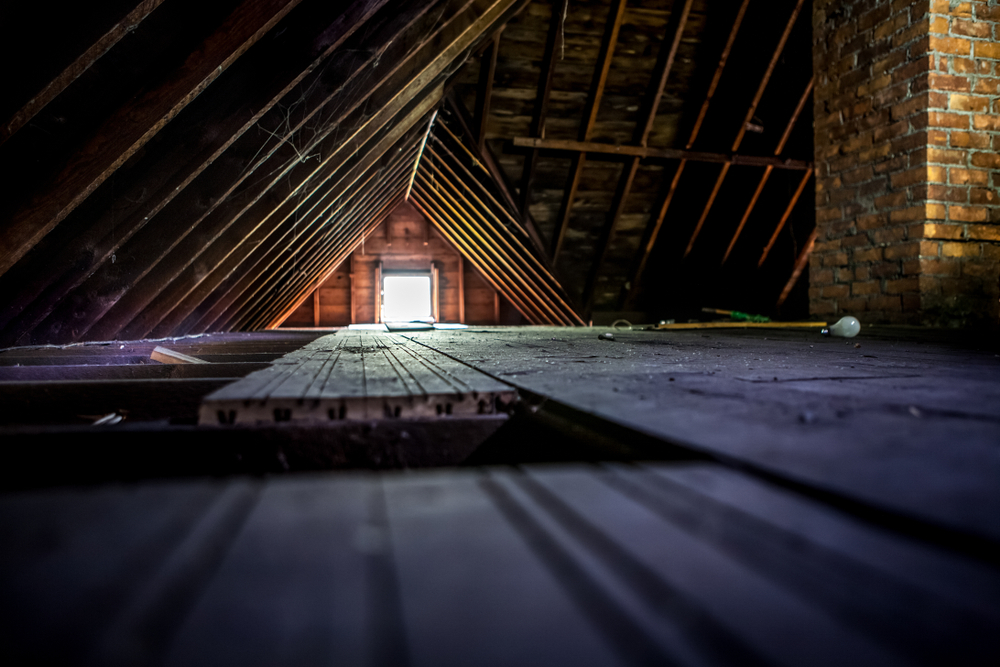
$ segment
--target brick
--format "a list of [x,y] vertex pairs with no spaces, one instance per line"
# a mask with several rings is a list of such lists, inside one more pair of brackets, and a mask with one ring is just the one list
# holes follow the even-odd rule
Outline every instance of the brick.
[[854,313],[861,313],[866,309],[867,303],[867,299],[860,297],[849,297],[847,298],[838,299],[837,303],[841,311],[841,312]]
[[872,298],[869,302],[869,309],[876,311],[901,311],[901,298],[897,295],[881,295]]
[[942,109],[948,108],[949,96],[945,93],[934,91],[932,91],[927,94],[928,103],[927,101],[928,108],[933,109],[937,108]]
[[931,17],[930,28],[930,32],[938,34],[943,34],[947,35],[949,32],[949,21],[946,17],[940,16]]
[[833,314],[837,313],[835,304],[831,301],[815,300],[817,301],[810,300],[810,313],[814,315],[822,315]]
[[938,277],[926,275],[919,275],[918,280],[921,294],[933,295],[941,293],[941,281]]
[[977,79],[973,92],[979,94],[994,96],[1000,94],[1000,79],[996,78],[985,77]]
[[879,281],[873,281],[857,282],[858,281],[852,283],[850,287],[851,293],[856,296],[860,296],[872,294],[877,294],[881,292],[881,286]]
[[963,187],[948,187],[936,185],[929,185],[914,193],[915,198],[920,199],[943,201],[954,203],[968,203],[968,189]]
[[890,214],[890,222],[903,222],[920,220],[925,219],[925,211],[923,206],[913,206],[905,209],[892,211]]
[[844,173],[842,177],[845,184],[854,184],[869,180],[874,177],[873,168],[869,165],[865,165],[857,169]]
[[968,129],[970,125],[970,121],[967,115],[934,111],[928,112],[928,122],[929,126],[934,127],[958,129]]
[[962,238],[962,227],[958,225],[927,223],[923,225],[921,234],[923,238],[930,239],[944,239],[949,240]]
[[1000,117],[996,116],[978,114],[973,116],[972,121],[973,128],[977,130],[983,130],[1000,131]]
[[857,248],[862,246],[869,247],[871,246],[871,242],[866,234],[853,234],[844,237],[840,240],[842,248]]
[[954,147],[988,148],[990,144],[990,138],[988,134],[983,133],[965,132],[956,131],[950,133],[950,145]]
[[946,217],[947,208],[944,204],[928,203],[925,207],[924,213],[926,218],[930,220],[944,220]]
[[816,285],[823,285],[833,283],[834,278],[832,269],[820,269],[818,268],[810,271],[810,283]]
[[944,146],[948,145],[948,132],[941,130],[927,130],[927,140],[929,144],[934,145]]
[[[924,167],[918,167],[902,172],[895,173],[890,175],[891,184],[893,188],[900,188],[919,183],[925,182],[927,175],[927,169]],[[894,204],[897,206],[902,204]]]
[[[983,249],[983,258],[990,261],[996,262],[1000,262],[1000,244],[995,245],[993,244],[984,244]],[[994,240],[1000,241],[1000,239],[996,239]]]
[[824,298],[834,298],[847,297],[850,293],[850,289],[848,285],[829,285],[821,288],[821,296]]
[[918,278],[912,277],[906,277],[887,281],[885,292],[888,294],[896,294],[918,292],[920,288]]
[[955,276],[960,275],[960,263],[953,259],[920,259],[922,275]]
[[874,248],[855,249],[852,254],[852,258],[854,263],[872,262],[881,261],[883,249],[878,247]]
[[921,257],[937,257],[940,253],[940,242],[935,241],[919,240],[920,251],[919,253]]
[[947,175],[948,169],[941,166],[930,165],[926,167],[927,177],[927,181],[931,183],[947,183]]
[[846,252],[836,252],[828,254],[823,257],[823,266],[844,266],[848,265],[848,257]]
[[937,73],[930,73],[928,79],[928,85],[935,90],[959,92],[970,92],[971,86],[969,79],[965,77],[941,74]]
[[993,205],[1000,205],[1000,194],[991,189],[985,188],[974,188],[970,190],[970,203],[974,204]]
[[897,208],[903,206],[907,203],[907,193],[904,191],[899,191],[875,198],[875,205],[880,209]]
[[949,96],[948,109],[959,111],[980,112],[984,112],[988,110],[989,106],[989,98],[959,94],[951,94]]
[[[998,267],[995,261],[982,261],[978,259],[966,259],[962,265],[962,273],[963,277],[971,277],[981,279],[985,279],[991,282],[996,282]],[[983,244],[976,244],[981,250]]]
[[949,183],[956,185],[964,185],[969,184],[980,185],[984,185],[988,184],[989,172],[980,170],[973,170],[953,167],[949,169]]
[[[974,56],[977,58],[994,59],[1000,59],[1000,42],[991,42],[976,42],[974,52]],[[958,54],[962,56],[966,54]]]
[[[947,53],[957,55],[969,55],[972,51],[972,43],[966,39],[947,37],[941,37],[931,34],[929,44],[930,50],[940,53]],[[977,52],[975,57],[990,57],[988,56],[981,56]]]
[[848,283],[854,280],[854,271],[851,269],[840,268],[835,271],[836,279],[837,283]]
[[928,94],[922,94],[911,98],[901,103],[894,105],[890,108],[890,112],[892,120],[900,120],[920,111],[927,110],[929,102],[928,99]]
[[897,51],[890,54],[885,58],[875,62],[872,66],[873,73],[878,73],[880,74],[888,72],[894,69],[901,64],[905,62],[906,58],[905,54],[901,51]]
[[970,161],[972,166],[990,169],[1000,169],[1000,155],[992,152],[977,152],[972,154]]
[[894,245],[884,248],[883,253],[885,259],[890,260],[911,258],[919,255],[920,245],[917,241],[903,244]]
[[990,38],[992,31],[992,27],[989,23],[964,20],[955,20],[952,25],[951,33],[971,37],[982,38]]
[[887,221],[887,216],[882,213],[860,216],[855,220],[857,229],[862,230],[868,230],[883,227]]
[[967,152],[959,150],[943,149],[935,147],[931,147],[927,149],[927,158],[928,162],[949,164],[965,164],[967,160]]
[[[904,227],[892,227],[875,230],[872,234],[873,239],[876,243],[885,244],[893,244],[904,240],[906,236]],[[888,253],[891,248],[886,248],[884,252]]]
[[981,255],[981,247],[979,243],[957,242],[946,242],[941,244],[941,255],[944,257],[977,257]]
[[957,206],[953,205],[948,207],[949,219],[954,221],[971,222],[984,222],[988,220],[988,211],[985,207],[963,206]]

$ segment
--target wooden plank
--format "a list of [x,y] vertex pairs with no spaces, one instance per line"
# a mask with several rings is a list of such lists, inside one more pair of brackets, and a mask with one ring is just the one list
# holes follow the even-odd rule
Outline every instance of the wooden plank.
[[375,645],[386,638],[372,636],[369,622],[373,612],[373,586],[369,574],[372,560],[383,556],[379,548],[383,527],[372,522],[372,495],[381,492],[376,478],[335,478],[277,479],[266,486],[257,505],[217,572],[191,611],[163,662],[167,665],[326,664],[363,664]]
[[191,529],[220,498],[220,484],[204,481],[172,485],[117,485],[90,490],[76,489],[51,490],[43,494],[5,494],[0,500],[0,524],[6,538],[0,547],[0,603],[5,621],[2,633],[6,655],[15,662],[45,661],[57,664],[77,663],[94,648],[95,639],[134,598],[138,589],[153,578]]
[[145,144],[165,125],[291,10],[301,0],[247,0],[230,15],[216,33],[207,38],[199,51],[199,58],[189,60],[159,87],[132,101],[114,113],[56,177],[26,205],[19,208],[0,235],[0,276],[4,273],[34,245]]
[[134,30],[145,18],[161,4],[164,0],[141,0],[135,7],[111,27],[61,72],[49,82],[8,119],[0,128],[0,146],[14,134],[32,120],[45,106],[59,95],[73,82],[119,42],[124,37]]
[[58,365],[54,366],[38,365],[14,366],[0,366],[0,382],[18,381],[24,382],[90,380],[212,378],[232,378],[241,377],[251,372],[265,368],[270,364],[263,362],[232,362],[228,363],[148,365],[140,364],[110,365]]
[[149,358],[155,361],[166,364],[206,364],[207,362],[199,358],[188,355],[160,346],[155,346]]
[[513,400],[514,395],[508,386],[433,351],[394,336],[363,332],[345,332],[324,337],[276,362],[267,370],[254,373],[206,397],[199,418],[201,424],[280,422],[327,422],[331,420],[430,417],[494,414],[500,406]]
[[[854,628],[846,627],[808,600],[790,593],[780,582],[763,575],[730,553],[721,552],[691,528],[691,521],[679,522],[675,514],[660,513],[617,492],[589,469],[573,468],[554,471],[531,470],[526,478],[511,478],[508,483],[549,530],[591,557],[592,567],[623,589],[618,593],[651,638],[677,662],[702,662],[710,664],[841,664],[855,659],[867,664],[906,664],[903,660]],[[779,630],[773,621],[783,619]],[[790,635],[802,641],[787,641]]]
[[398,595],[411,665],[545,665],[549,664],[604,665],[629,664],[605,638],[607,631],[598,605],[582,606],[576,591],[565,585],[574,578],[554,562],[544,536],[507,499],[472,472],[391,478],[384,481],[388,537],[398,577]]

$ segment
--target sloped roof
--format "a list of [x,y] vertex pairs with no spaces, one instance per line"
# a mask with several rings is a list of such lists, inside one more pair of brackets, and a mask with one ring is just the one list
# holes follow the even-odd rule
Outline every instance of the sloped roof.
[[[206,4],[185,0],[122,1],[65,9],[57,29],[41,7],[4,8],[4,31],[30,37],[0,109],[0,167],[7,176],[0,207],[0,345],[144,337],[271,327],[411,191],[414,203],[534,322],[580,323],[591,309],[620,307],[613,295],[636,271],[639,241],[656,246],[652,207],[678,160],[646,155],[626,158],[550,145],[527,149],[526,139],[565,139],[669,148],[693,116],[705,61],[718,58],[714,50],[739,6],[723,2],[719,21],[711,20],[705,0],[572,1],[564,12],[541,0],[353,0],[226,0]],[[428,141],[433,160],[414,173],[430,123],[452,86],[458,95]],[[775,99],[775,119],[802,96],[799,91]],[[523,178],[525,155],[536,156],[533,177]],[[575,161],[566,185],[559,185],[566,160]],[[632,107],[647,109],[643,128]]]

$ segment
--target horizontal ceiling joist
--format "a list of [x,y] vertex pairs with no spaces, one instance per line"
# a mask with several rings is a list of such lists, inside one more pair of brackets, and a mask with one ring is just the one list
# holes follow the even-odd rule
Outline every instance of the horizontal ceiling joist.
[[578,153],[593,153],[654,159],[684,160],[688,161],[717,163],[742,166],[766,167],[804,171],[812,168],[812,163],[808,161],[788,159],[775,156],[758,156],[694,151],[683,149],[646,147],[555,139],[523,138],[519,137],[513,140],[514,146]]

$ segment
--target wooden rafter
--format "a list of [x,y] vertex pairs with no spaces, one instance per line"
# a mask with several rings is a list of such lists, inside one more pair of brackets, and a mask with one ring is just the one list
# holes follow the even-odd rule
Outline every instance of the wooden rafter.
[[[295,122],[269,147],[260,145],[259,133],[247,131],[257,125],[280,128],[286,116],[278,103],[285,98],[300,99],[316,87],[324,70],[317,67],[344,44],[386,0],[369,0],[344,13],[296,15],[285,33],[293,44],[306,44],[296,49],[279,40],[264,40],[202,95],[204,113],[179,116],[162,131],[165,140],[157,143],[157,153],[143,162],[147,169],[121,170],[115,176],[116,203],[85,225],[71,216],[44,240],[45,255],[55,269],[40,271],[34,264],[16,268],[0,278],[0,284],[15,279],[20,287],[10,310],[0,311],[0,326],[11,332],[30,330],[49,316],[58,304],[86,281],[95,286],[86,290],[111,296],[93,305],[105,310],[123,296],[119,268],[110,260],[115,253],[133,259],[146,271],[205,215],[203,191],[216,192],[219,205],[266,161],[293,161],[295,154],[291,137],[299,126]],[[228,151],[253,153],[264,152],[250,168],[242,161],[218,159]],[[261,76],[265,64],[282,56],[289,65],[269,76]],[[80,258],[77,246],[93,248],[93,252]],[[150,228],[130,245],[125,245],[149,224]],[[56,323],[64,321],[65,312],[49,318]],[[88,312],[83,320],[93,321],[94,315]],[[248,90],[250,97],[240,97],[241,90]],[[194,134],[198,141],[185,139]]]
[[[640,113],[641,122],[636,125],[634,141],[639,147],[645,148],[654,123],[666,83],[672,69],[688,19],[693,0],[676,0],[683,3],[680,12],[676,11],[676,1],[671,9],[671,23],[667,30],[667,35],[672,37],[670,43],[661,48]],[[640,156],[635,155],[623,169],[607,221],[597,242],[598,254],[587,275],[583,292],[584,313],[588,318],[592,310],[597,280],[603,266],[629,196],[640,162]]]
[[817,230],[814,229],[796,260],[791,276],[782,291],[775,306],[779,308],[785,301],[798,280],[808,262],[817,238]]
[[137,6],[116,23],[69,65],[7,120],[0,129],[0,146],[29,122],[43,109],[81,75],[85,72],[124,37],[134,30],[141,22],[165,0],[142,0]]
[[[625,13],[626,0],[614,0],[611,5],[608,16],[591,87],[585,107],[580,133],[580,141],[589,141],[595,124],[622,21]],[[570,176],[558,217],[556,231],[552,240],[552,265],[557,263],[568,227],[572,207],[586,161],[586,153],[580,153],[574,157],[570,172]]]
[[[682,157],[672,177],[670,184],[659,208],[658,213],[649,231],[639,259],[631,273],[630,289],[623,305],[631,304],[638,293],[642,275],[657,240],[667,213],[679,186],[687,161]],[[702,105],[685,147],[690,150],[695,142],[726,65],[748,7],[749,0],[743,0],[737,12],[726,42],[724,46]]]
[[[563,24],[565,15],[568,10],[568,0],[558,0],[552,4],[552,12],[543,55],[542,67],[530,129],[531,136],[545,139],[545,128],[555,68],[556,45],[563,39]],[[521,181],[520,211],[523,219],[528,217],[531,187],[534,177],[538,155],[538,149],[532,149],[525,157]]]
[[165,84],[129,101],[109,117],[80,150],[76,151],[59,173],[40,186],[31,200],[19,208],[0,232],[0,274],[7,272],[11,267],[135,153],[302,0],[244,0],[198,50],[199,57],[188,60],[169,76]]
[[[764,172],[728,246],[721,263],[725,264],[760,196],[774,168],[769,165]],[[775,156],[780,155],[783,150],[792,131],[811,94],[814,83],[814,78],[810,78],[805,90],[792,114],[774,151]]]
[[[800,13],[804,0],[797,0],[796,4],[786,25],[748,109],[745,118],[739,128],[731,149],[734,153],[738,150],[747,130],[747,125],[751,122],[784,48]],[[684,257],[688,256],[692,250],[695,242],[710,212],[728,172],[730,165],[724,164],[694,230],[684,251]]]
[[789,202],[774,231],[763,251],[758,263],[758,268],[763,265],[779,235],[790,216],[810,179],[813,174],[813,170],[809,170],[803,176],[797,188]]
[[485,147],[486,131],[491,104],[493,85],[500,39],[503,29],[497,31],[489,42],[486,49],[480,59],[480,71],[477,89],[475,115],[476,143],[481,153]]

